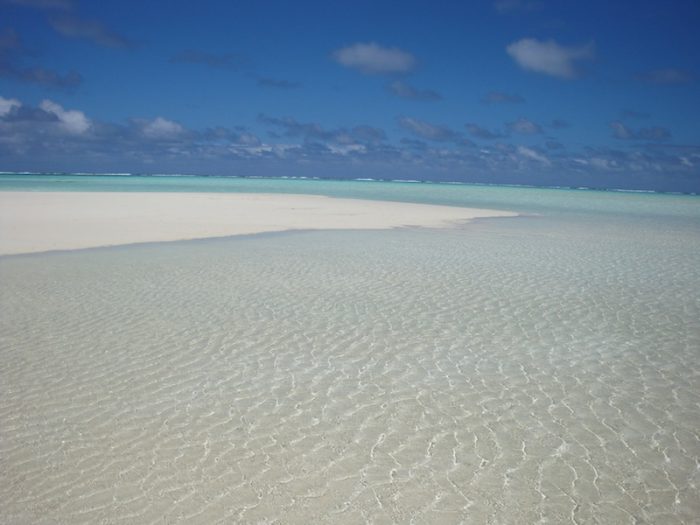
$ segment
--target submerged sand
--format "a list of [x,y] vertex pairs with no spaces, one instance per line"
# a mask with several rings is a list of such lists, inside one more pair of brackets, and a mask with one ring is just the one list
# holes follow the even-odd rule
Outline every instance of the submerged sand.
[[83,251],[52,256],[0,257],[0,524],[23,524],[349,524],[699,524],[700,388],[700,239],[688,229],[669,239],[664,226],[610,214],[609,227],[591,232],[590,216],[576,221],[547,216],[537,221],[498,221],[465,234],[456,230],[318,232],[269,238],[258,236],[203,243],[168,243],[136,249]]
[[516,216],[513,212],[445,206],[338,198],[310,195],[262,194],[154,193],[107,192],[0,192],[0,255],[76,249],[159,241],[170,241],[293,230],[326,229],[387,229],[408,226],[437,228],[451,226],[476,218]]

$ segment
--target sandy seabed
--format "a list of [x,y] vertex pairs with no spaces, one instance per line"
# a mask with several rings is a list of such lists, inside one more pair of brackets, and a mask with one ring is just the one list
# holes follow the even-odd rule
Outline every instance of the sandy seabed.
[[[292,235],[251,235],[192,242],[167,242],[0,257],[0,523],[197,523],[354,524],[359,523],[572,524],[697,524],[700,475],[700,246],[696,216],[656,218],[647,211],[624,213],[603,204],[586,214],[544,211],[538,218],[481,221],[468,227],[296,232]],[[437,207],[447,214],[431,223],[422,214],[434,206],[398,205],[405,213],[380,221],[395,204],[312,197],[237,195],[8,193],[0,195],[0,229],[9,234],[37,232],[31,241],[65,239],[89,227],[102,244],[113,227],[111,242],[159,239],[150,228],[184,236],[184,227],[199,224],[198,234],[231,234],[253,216],[275,229],[328,227],[331,222],[349,228],[397,225],[446,225],[469,217],[470,209]],[[569,192],[562,192],[557,209],[569,209]],[[679,202],[658,196],[640,202]],[[225,222],[215,205],[233,214]]]
[[477,218],[515,216],[513,212],[445,206],[336,198],[312,195],[252,194],[86,192],[0,192],[0,255],[41,252],[160,241],[169,241],[293,230],[328,229],[387,229],[405,226],[444,227]]

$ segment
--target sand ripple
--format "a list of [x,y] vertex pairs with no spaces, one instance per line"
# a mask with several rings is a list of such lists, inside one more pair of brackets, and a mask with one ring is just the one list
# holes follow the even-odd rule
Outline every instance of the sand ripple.
[[268,523],[692,523],[700,514],[700,302],[700,250],[688,251],[687,239],[570,235],[545,224],[522,233],[518,226],[492,223],[463,231],[323,232],[100,250],[2,259],[0,382],[0,521],[14,523],[158,523],[174,521]]

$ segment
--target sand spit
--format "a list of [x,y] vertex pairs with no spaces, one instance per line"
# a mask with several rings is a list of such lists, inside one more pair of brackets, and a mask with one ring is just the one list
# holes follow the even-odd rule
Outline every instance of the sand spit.
[[0,192],[0,255],[86,248],[147,242],[181,240],[293,230],[324,229],[387,229],[405,226],[446,227],[475,218],[515,216],[512,212],[444,206],[338,198],[310,195],[254,194],[89,192],[12,192]]

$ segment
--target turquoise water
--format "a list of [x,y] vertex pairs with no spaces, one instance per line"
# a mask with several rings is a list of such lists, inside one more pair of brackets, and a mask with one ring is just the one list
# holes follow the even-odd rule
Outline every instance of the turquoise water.
[[57,175],[40,175],[0,174],[0,191],[16,190],[29,191],[114,191],[221,192],[254,192],[314,194],[341,197],[423,203],[501,209],[530,213],[551,212],[562,214],[631,214],[642,217],[679,217],[698,221],[700,216],[700,197],[687,195],[564,189],[549,189],[522,187],[480,185],[367,181],[238,178],[228,177],[160,176],[96,176],[63,174]]
[[164,243],[0,258],[0,522],[365,523],[696,523],[700,512],[700,198],[691,196],[434,184],[167,177],[0,176],[0,189],[110,191],[253,191],[320,194],[506,209],[525,213],[521,218],[484,220],[449,230],[302,232],[186,242]]

